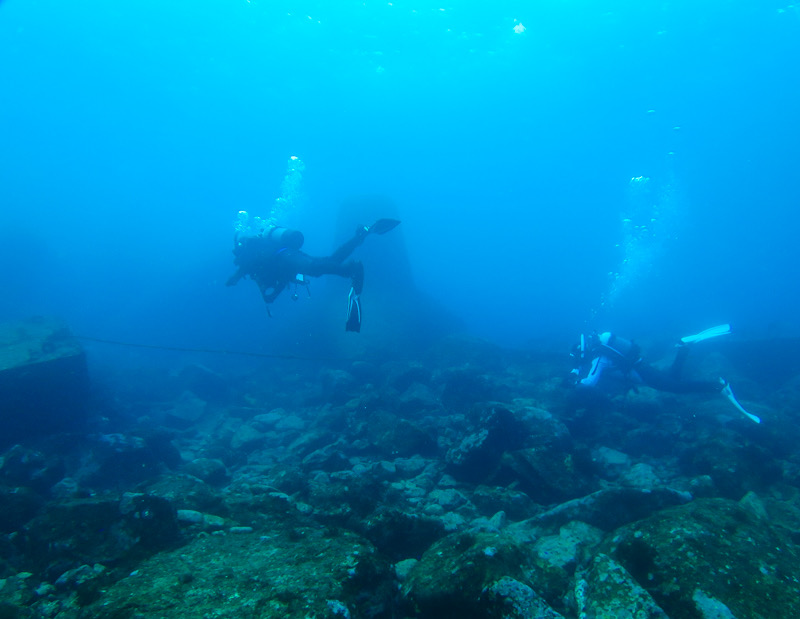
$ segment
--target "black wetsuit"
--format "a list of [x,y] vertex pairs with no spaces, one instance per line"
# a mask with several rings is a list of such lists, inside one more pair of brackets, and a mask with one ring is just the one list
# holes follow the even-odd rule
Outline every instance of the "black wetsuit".
[[266,303],[272,303],[287,286],[298,281],[297,275],[316,277],[329,274],[351,278],[354,293],[359,296],[363,287],[364,272],[362,262],[354,260],[344,262],[349,256],[363,241],[366,235],[366,229],[359,229],[353,237],[342,245],[329,256],[321,257],[311,256],[294,247],[282,247],[267,236],[249,237],[237,242],[235,253],[238,270],[226,283],[230,286],[235,285],[242,277],[248,276],[256,282]]
[[716,394],[720,392],[724,385],[717,380],[712,381],[706,380],[686,380],[681,378],[682,371],[689,353],[689,346],[683,344],[678,350],[674,360],[669,369],[665,371],[659,370],[648,364],[640,363],[635,367],[635,371],[641,379],[642,383],[649,387],[662,391],[677,393],[695,393]]
[[[715,394],[720,392],[724,386],[720,381],[694,380],[683,380],[681,376],[689,351],[689,346],[684,345],[679,348],[673,362],[668,370],[660,370],[644,362],[638,355],[638,348],[627,340],[614,336],[616,348],[598,344],[592,351],[591,360],[587,367],[577,368],[575,372],[579,378],[577,384],[582,387],[608,389],[609,385],[613,385],[610,390],[615,391],[630,389],[638,385],[644,385],[660,391],[676,393],[698,393]],[[634,351],[634,355],[620,353],[619,350]]]

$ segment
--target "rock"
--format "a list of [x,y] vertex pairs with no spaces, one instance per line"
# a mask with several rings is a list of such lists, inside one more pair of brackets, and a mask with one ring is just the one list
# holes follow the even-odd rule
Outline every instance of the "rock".
[[193,393],[188,391],[184,391],[171,407],[164,412],[163,419],[163,423],[168,426],[173,428],[184,429],[198,422],[207,413],[207,403]]
[[119,502],[112,498],[101,499],[93,498],[52,502],[27,524],[25,537],[14,540],[28,556],[34,557],[36,568],[43,569],[49,564],[61,561],[73,566],[83,564],[108,563],[124,557],[136,544],[135,537],[127,532],[119,511]]
[[251,422],[255,428],[261,431],[266,431],[274,428],[280,420],[287,416],[286,410],[279,408],[266,413],[256,415],[252,418]]
[[65,326],[54,320],[37,318],[24,321],[0,325],[0,400],[3,410],[0,420],[0,447],[4,447],[25,439],[66,431],[80,431],[88,418],[87,400],[89,393],[89,380],[85,354],[77,339],[73,337]]
[[638,463],[622,474],[620,481],[625,486],[642,489],[653,489],[662,482],[654,472],[651,466],[645,463]]
[[497,511],[489,520],[489,525],[497,530],[499,530],[505,527],[507,523],[507,519],[505,511]]
[[90,444],[93,451],[93,458],[88,463],[79,480],[82,485],[95,489],[111,489],[126,488],[154,477],[163,467],[157,456],[142,437],[120,433],[90,435]]
[[422,472],[427,466],[429,461],[419,455],[415,455],[409,458],[398,458],[394,460],[394,465],[401,475],[405,477],[414,476]]
[[5,619],[30,619],[31,615],[28,610],[35,602],[35,591],[31,589],[31,585],[28,574],[23,573],[14,575],[4,575],[4,578],[0,579],[0,618]]
[[421,617],[437,618],[446,616],[468,618],[486,617],[481,601],[484,590],[503,578],[508,577],[528,585],[524,567],[526,560],[524,549],[502,533],[455,533],[438,541],[426,551],[419,562],[411,571],[403,587],[404,594],[411,598],[419,608]]
[[212,514],[203,514],[202,523],[205,529],[211,531],[220,530],[225,527],[225,519],[219,516]]
[[717,493],[713,479],[708,475],[701,475],[690,480],[688,488],[694,497],[701,498],[709,498],[714,497]]
[[0,484],[15,487],[24,486],[40,493],[44,493],[62,478],[65,472],[64,460],[53,454],[46,455],[41,451],[28,448],[21,445],[14,445],[0,457]]
[[398,393],[402,393],[415,383],[429,386],[432,381],[432,371],[423,366],[415,363],[409,364],[404,363],[393,368],[389,371],[389,375],[387,381]]
[[693,498],[687,493],[665,488],[657,488],[651,491],[629,488],[610,488],[601,490],[581,498],[568,501],[515,526],[524,528],[559,525],[575,520],[582,521],[605,531],[611,531],[620,526],[645,517],[663,508],[682,504],[689,501]]
[[44,503],[43,498],[28,488],[21,487],[11,488],[0,486],[0,533],[10,533],[20,529],[37,513]]
[[672,617],[691,616],[686,609],[725,607],[736,617],[769,617],[773,619],[787,619],[800,616],[800,584],[795,577],[800,560],[800,550],[786,532],[759,518],[749,510],[735,502],[724,499],[699,499],[686,505],[664,510],[617,530],[614,536],[604,542],[601,550],[627,569],[636,581],[646,589],[665,612]]
[[718,600],[710,597],[698,588],[693,593],[692,598],[698,611],[700,612],[702,619],[737,619],[727,606]]
[[356,361],[351,365],[350,372],[355,378],[363,384],[376,382],[380,379],[381,373],[379,368],[375,364],[365,361]]
[[606,555],[600,554],[595,557],[589,569],[577,577],[574,594],[579,617],[589,617],[623,619],[670,619],[644,588],[640,586],[622,566]]
[[229,479],[227,470],[223,462],[217,459],[202,458],[198,458],[186,464],[184,470],[189,474],[194,476],[207,483],[214,485],[221,485],[227,482]]
[[628,455],[616,450],[602,446],[592,450],[592,459],[601,474],[605,479],[613,480],[618,478],[631,468],[631,460]]
[[532,405],[526,400],[518,399],[513,401],[515,406],[514,412],[517,418],[527,426],[525,433],[525,446],[561,445],[567,447],[571,437],[568,429],[559,419],[547,410]]
[[328,472],[342,471],[351,468],[350,462],[341,450],[345,446],[344,441],[340,440],[310,453],[303,458],[302,463],[304,470],[308,471],[315,470],[322,470]]
[[585,523],[574,521],[561,527],[558,534],[538,538],[531,547],[532,552],[531,565],[535,567],[536,590],[549,604],[557,608],[562,608],[564,592],[568,590],[576,569],[586,554],[603,540],[604,532]]
[[365,523],[363,533],[379,550],[383,554],[391,560],[399,560],[413,556],[420,556],[433,543],[445,535],[445,529],[443,524],[439,519],[410,513],[397,509],[382,508],[376,515],[370,517]]
[[454,489],[449,488],[447,489],[433,489],[428,495],[428,500],[435,502],[447,511],[451,511],[466,503],[466,499],[461,493]]
[[398,471],[397,466],[394,461],[390,461],[382,460],[375,465],[375,469],[376,473],[383,478],[390,479],[396,477]]
[[107,619],[111,617],[151,616],[163,619],[201,619],[205,617],[237,617],[255,614],[262,619],[286,619],[387,616],[395,594],[390,568],[364,540],[350,533],[332,536],[321,529],[297,528],[287,532],[272,530],[260,540],[248,535],[210,535],[197,538],[179,549],[157,554],[140,564],[134,572],[107,588],[101,598],[81,610],[81,619]]
[[220,513],[224,508],[221,493],[194,475],[180,473],[178,474],[163,474],[156,481],[143,487],[143,490],[152,495],[159,496],[166,499],[178,509],[195,510],[202,512],[209,512]]
[[247,453],[259,447],[265,440],[265,434],[248,424],[242,424],[236,431],[231,439],[230,446],[234,451]]
[[176,512],[177,521],[183,524],[198,525],[203,523],[203,513],[195,510],[183,509],[178,509]]
[[439,480],[437,485],[441,488],[454,488],[458,486],[458,482],[452,477],[450,475],[444,474]]
[[457,370],[448,372],[440,400],[448,411],[462,412],[467,410],[476,403],[500,400],[504,399],[499,388],[489,377],[471,369],[469,370]]
[[253,533],[254,530],[253,527],[247,526],[233,526],[228,529],[229,533],[236,534],[248,534]]
[[28,556],[36,570],[42,570],[52,565],[65,564],[65,569],[75,565],[111,564],[121,561],[135,554],[140,557],[169,547],[181,541],[176,511],[170,503],[163,498],[140,493],[128,493],[120,500],[109,498],[80,499],[48,503],[26,526],[25,534],[13,540],[17,548]]
[[77,480],[70,477],[65,477],[52,486],[50,490],[51,496],[57,499],[64,499],[77,498],[81,496],[87,496],[81,488]]
[[157,496],[140,493],[124,493],[119,505],[119,511],[124,517],[129,532],[137,538],[137,545],[148,551],[156,551],[171,547],[180,540],[180,534],[176,510],[168,500]]
[[329,402],[335,405],[340,405],[350,400],[357,391],[359,383],[353,375],[344,370],[327,369],[320,372],[320,384],[322,387],[325,401]]
[[437,410],[441,408],[441,402],[437,394],[426,384],[415,382],[405,389],[395,403],[397,412],[405,416],[412,416],[421,414],[427,411]]
[[507,485],[515,482],[518,489],[526,493],[534,502],[545,505],[562,502],[585,495],[595,489],[598,485],[582,459],[558,445],[546,445],[541,447],[525,449],[505,453],[497,470],[491,478],[491,482],[496,485]]
[[750,512],[754,516],[758,519],[767,522],[770,520],[769,515],[763,503],[756,493],[750,491],[739,501],[739,505]]
[[415,567],[418,562],[418,559],[410,558],[412,559],[407,559],[397,562],[394,566],[395,575],[400,583],[405,582],[411,570]]
[[79,602],[82,605],[88,604],[99,596],[101,587],[106,581],[106,570],[105,566],[99,564],[89,565],[85,564],[67,571],[60,575],[56,581],[54,586],[68,591],[77,593]]
[[[751,490],[759,491],[780,480],[783,474],[779,462],[763,446],[747,441],[742,441],[740,435],[729,428],[720,428],[704,441],[700,438],[682,453],[679,460],[682,473],[689,476],[708,475],[712,478],[716,489],[723,497],[737,500]],[[754,429],[745,426],[749,431]]]
[[446,456],[449,471],[456,479],[476,483],[489,478],[499,464],[504,452],[521,448],[527,435],[524,424],[517,420],[512,412],[501,406],[489,406],[479,418],[477,431],[465,437],[458,446],[449,450]]
[[307,424],[305,420],[295,415],[288,415],[281,418],[275,425],[275,429],[279,431],[299,431],[304,430]]
[[563,619],[562,615],[553,610],[532,588],[512,578],[504,577],[488,587],[481,596],[481,605],[486,616],[499,617],[506,619]]
[[524,492],[503,487],[493,487],[481,485],[472,492],[471,500],[481,514],[487,517],[500,511],[506,513],[510,519],[515,521],[524,520],[533,516],[540,510]]
[[399,419],[385,438],[388,450],[395,456],[406,458],[411,458],[415,456],[434,456],[437,452],[437,443],[431,435],[421,429],[416,425],[404,419]]

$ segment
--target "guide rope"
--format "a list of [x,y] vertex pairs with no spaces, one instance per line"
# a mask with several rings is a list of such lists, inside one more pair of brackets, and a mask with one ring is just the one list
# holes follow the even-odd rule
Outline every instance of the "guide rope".
[[305,356],[281,353],[265,353],[250,351],[206,348],[195,348],[147,344],[128,342],[98,338],[88,336],[76,335],[76,339],[112,345],[139,348],[180,352],[248,356],[253,357],[310,361],[343,362],[352,360],[343,358],[319,357]]

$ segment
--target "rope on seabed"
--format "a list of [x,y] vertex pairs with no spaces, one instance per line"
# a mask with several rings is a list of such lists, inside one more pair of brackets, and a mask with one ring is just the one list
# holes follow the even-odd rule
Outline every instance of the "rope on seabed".
[[110,340],[86,336],[76,335],[76,339],[112,345],[150,349],[182,352],[245,356],[293,360],[338,362],[349,361],[349,359],[324,357],[311,357],[287,354],[254,352],[234,350],[197,348],[192,348],[169,346],[144,344]]

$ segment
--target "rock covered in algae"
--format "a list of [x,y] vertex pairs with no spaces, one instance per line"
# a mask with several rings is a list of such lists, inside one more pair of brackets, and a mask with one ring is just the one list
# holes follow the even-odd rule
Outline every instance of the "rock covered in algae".
[[786,619],[800,617],[800,550],[783,530],[767,522],[748,506],[724,499],[701,499],[680,507],[665,510],[618,530],[605,549],[630,572],[672,619],[696,619],[700,617],[726,615],[702,614],[703,609],[726,608],[735,617]]
[[503,533],[467,533],[452,534],[435,543],[413,567],[404,583],[403,591],[416,607],[418,617],[430,618],[451,617],[469,618],[498,617],[530,617],[555,618],[560,617],[536,591],[542,584],[539,580],[542,576],[532,564],[529,546],[524,541]]
[[294,618],[385,617],[395,590],[389,564],[381,560],[370,543],[348,532],[333,538],[322,529],[305,528],[246,535],[204,535],[177,550],[156,555],[144,562],[132,573],[109,588],[99,601],[80,610],[81,619],[118,619],[140,617],[159,617],[163,619],[202,619],[208,617],[235,617],[245,619]]
[[663,611],[644,588],[636,582],[624,567],[606,555],[598,554],[591,563],[590,567],[576,578],[574,595],[579,618],[586,619],[669,619]]

